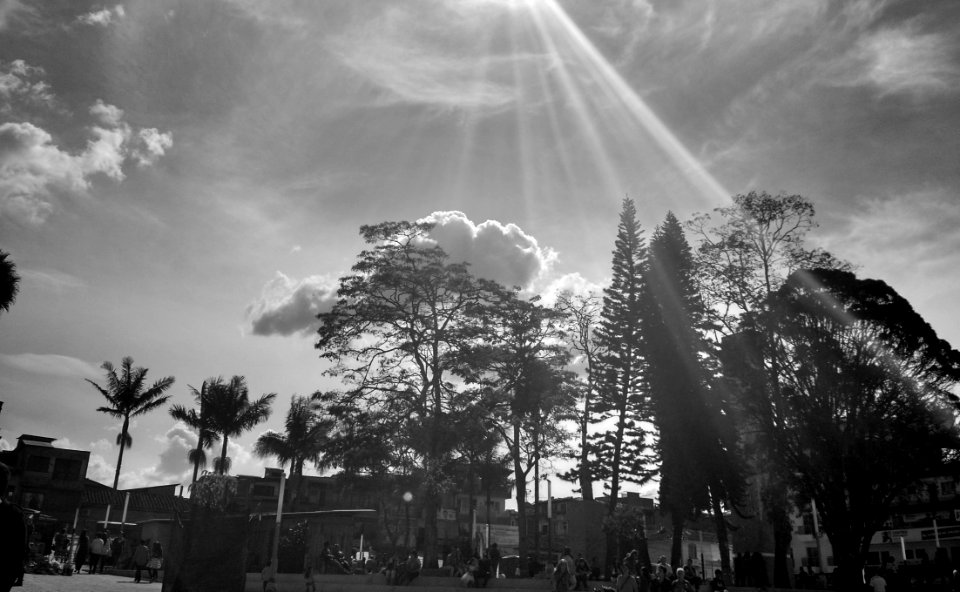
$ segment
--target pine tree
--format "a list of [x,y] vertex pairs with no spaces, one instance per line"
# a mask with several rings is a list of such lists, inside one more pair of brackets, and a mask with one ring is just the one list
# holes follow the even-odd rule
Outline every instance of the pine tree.
[[[644,482],[651,478],[646,466],[650,458],[648,454],[648,435],[641,422],[649,420],[649,407],[643,383],[644,364],[640,322],[643,287],[643,272],[647,259],[647,252],[633,201],[624,199],[613,256],[611,285],[604,292],[600,326],[597,332],[599,350],[597,361],[598,395],[593,408],[595,425],[607,426],[595,435],[591,448],[595,452],[593,473],[600,480],[609,480],[609,499],[608,514],[612,517],[616,509],[622,481]],[[607,564],[613,565],[615,540],[608,535]]]
[[659,436],[656,448],[660,459],[660,500],[662,509],[671,516],[674,533],[671,561],[675,564],[680,562],[682,531],[685,520],[707,510],[714,511],[719,525],[724,526],[720,502],[725,500],[728,487],[734,491],[739,487],[738,472],[726,434],[735,432],[725,429],[726,419],[713,395],[708,364],[712,358],[709,342],[704,338],[707,314],[695,282],[695,267],[691,250],[680,224],[672,213],[668,213],[664,222],[656,231],[650,243],[649,263],[645,276],[642,325],[646,360],[645,373]]

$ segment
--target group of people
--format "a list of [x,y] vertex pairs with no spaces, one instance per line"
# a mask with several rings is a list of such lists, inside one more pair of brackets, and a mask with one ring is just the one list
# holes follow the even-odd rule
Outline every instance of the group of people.
[[[640,566],[638,550],[633,550],[624,557],[615,570],[615,587],[602,587],[603,592],[697,592],[703,581],[691,559],[687,561],[687,565],[674,570],[663,555],[654,566]],[[589,589],[588,578],[594,576],[594,570],[580,553],[575,560],[569,548],[565,548],[553,572],[555,592],[566,592]],[[721,570],[716,570],[713,578],[709,580],[711,592],[724,592],[728,589]]]
[[116,537],[110,538],[107,532],[99,532],[92,538],[88,537],[86,530],[82,530],[79,537],[74,558],[75,572],[80,574],[84,565],[88,565],[87,574],[102,573],[105,566],[110,565],[116,568],[124,568],[124,563],[135,570],[134,581],[139,583],[142,579],[142,573],[146,568],[150,582],[156,582],[163,563],[163,548],[160,541],[153,541],[149,547],[146,540],[141,540],[132,550],[126,562],[122,561],[123,554],[128,543],[123,537]]

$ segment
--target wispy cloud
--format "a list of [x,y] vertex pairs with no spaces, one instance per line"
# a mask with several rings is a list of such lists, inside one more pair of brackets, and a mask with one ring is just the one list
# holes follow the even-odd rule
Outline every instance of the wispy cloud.
[[99,26],[106,27],[125,16],[125,11],[122,5],[118,4],[112,8],[105,8],[88,13],[83,14],[77,17],[77,22],[84,25]]
[[37,374],[61,377],[67,377],[94,378],[99,376],[100,370],[94,365],[75,357],[53,354],[40,354],[25,353],[21,354],[0,354],[0,364],[23,371]]
[[48,289],[58,292],[65,290],[77,289],[86,287],[87,285],[84,281],[77,277],[60,271],[48,269],[24,269],[19,272],[25,282],[31,282],[44,289]]

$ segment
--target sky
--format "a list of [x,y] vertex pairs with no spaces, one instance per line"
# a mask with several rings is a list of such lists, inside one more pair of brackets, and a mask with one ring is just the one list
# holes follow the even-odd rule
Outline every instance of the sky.
[[[102,381],[101,363],[130,356],[155,379],[174,375],[173,402],[191,405],[190,390],[208,377],[244,375],[254,396],[278,393],[272,418],[231,445],[235,473],[258,474],[276,461],[255,458],[250,451],[260,431],[279,428],[291,396],[336,387],[314,349],[315,314],[331,307],[337,283],[363,247],[358,227],[388,220],[433,220],[435,239],[456,259],[470,261],[475,273],[540,294],[602,286],[608,277],[621,201],[630,196],[649,235],[671,210],[682,220],[727,204],[731,195],[755,190],[802,195],[815,203],[819,225],[808,240],[857,265],[859,276],[882,279],[907,298],[944,339],[960,345],[956,294],[960,289],[960,6],[952,0],[697,0],[271,0],[138,0],[119,2],[0,0],[0,249],[9,253],[22,278],[20,296],[0,318],[0,448],[11,448],[22,432],[57,437],[59,445],[92,451],[89,477],[112,484],[119,422],[95,410],[105,401],[84,379]],[[196,437],[162,411],[137,418],[122,468],[121,487],[190,482],[186,453]]]

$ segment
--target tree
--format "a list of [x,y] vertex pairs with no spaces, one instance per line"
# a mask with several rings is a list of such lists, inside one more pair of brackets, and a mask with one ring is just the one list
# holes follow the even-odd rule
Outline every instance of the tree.
[[[564,369],[569,358],[560,324],[562,313],[541,306],[537,299],[523,300],[513,292],[503,292],[496,306],[491,308],[486,318],[489,325],[486,340],[467,351],[466,356],[475,361],[482,374],[478,379],[484,386],[484,404],[488,410],[489,425],[498,433],[507,449],[516,486],[520,559],[526,562],[528,550],[526,481],[532,471],[538,488],[540,460],[559,454],[568,436],[561,423],[573,417],[574,407],[573,390],[569,387],[574,377]],[[539,531],[534,532],[535,545],[539,543]]]
[[[600,480],[610,480],[608,515],[612,516],[616,510],[622,481],[646,482],[652,476],[646,465],[651,459],[648,453],[649,435],[642,422],[650,420],[650,407],[643,381],[644,363],[640,320],[642,311],[643,273],[647,258],[647,252],[632,200],[624,199],[613,256],[611,284],[604,292],[600,326],[597,331],[599,351],[596,361],[598,394],[594,408],[596,425],[605,426],[595,435],[592,445],[595,456],[594,475]],[[616,542],[611,534],[608,538],[607,565],[613,565]]]
[[742,315],[753,310],[793,272],[800,269],[825,268],[850,269],[850,265],[837,259],[823,249],[809,248],[806,244],[807,233],[816,228],[814,204],[801,196],[781,194],[774,197],[766,192],[751,192],[734,196],[732,205],[714,210],[722,222],[715,226],[709,214],[699,214],[689,223],[689,227],[701,240],[696,253],[699,287],[708,311],[714,313],[724,335],[736,331]]
[[111,362],[105,362],[100,366],[106,372],[106,388],[91,380],[85,379],[108,400],[108,405],[96,410],[123,420],[121,430],[116,440],[120,448],[113,487],[117,490],[122,463],[124,449],[132,447],[132,438],[129,433],[130,419],[147,413],[165,404],[171,396],[162,394],[174,384],[174,377],[166,377],[158,380],[147,389],[146,382],[147,369],[142,367],[133,368],[133,358],[128,356],[123,358],[119,376]]
[[891,505],[913,482],[939,468],[947,457],[960,451],[960,434],[956,427],[957,397],[951,392],[960,380],[960,354],[939,337],[899,294],[882,281],[860,279],[844,270],[823,269],[797,272],[744,321],[742,331],[724,341],[725,372],[740,379],[747,408],[777,465],[778,475],[790,488],[798,504],[815,500],[823,528],[831,542],[844,589],[854,589],[872,537],[889,516]]
[[259,436],[254,448],[255,455],[262,457],[273,456],[283,465],[289,462],[293,489],[291,504],[292,511],[298,510],[301,493],[303,468],[306,462],[313,462],[318,468],[325,466],[323,453],[332,424],[331,420],[319,417],[314,402],[320,398],[299,397],[295,395],[291,399],[291,403],[284,424],[284,433],[268,430]]
[[446,254],[429,240],[430,223],[387,222],[361,228],[361,236],[372,247],[360,253],[350,275],[340,278],[337,303],[331,312],[319,315],[321,322],[317,346],[323,358],[333,362],[327,374],[341,378],[351,389],[342,396],[359,406],[403,420],[403,427],[393,433],[405,441],[392,443],[414,453],[424,476],[421,481],[425,521],[425,562],[428,567],[437,564],[437,513],[441,495],[450,484],[443,471],[460,436],[449,427],[464,400],[457,379],[459,369],[470,363],[461,355],[469,343],[478,338],[485,304],[499,286],[472,276],[464,263],[451,263]]
[[9,258],[9,253],[0,250],[0,311],[9,312],[10,308],[14,303],[19,292],[20,277],[17,273],[16,266]]
[[271,413],[270,405],[276,397],[275,393],[266,394],[255,400],[250,402],[247,384],[243,376],[233,376],[228,382],[216,381],[209,386],[206,410],[209,421],[208,426],[211,432],[218,435],[222,440],[221,454],[215,463],[216,473],[227,474],[230,466],[227,451],[229,438],[236,437],[267,419]]
[[187,426],[197,430],[198,436],[197,446],[188,452],[188,460],[193,466],[192,484],[196,483],[200,469],[205,467],[207,462],[206,451],[217,438],[208,425],[208,418],[205,412],[206,401],[209,397],[209,392],[213,385],[223,383],[221,378],[204,380],[199,391],[194,387],[188,386],[199,408],[193,409],[188,409],[184,406],[179,404],[171,406],[169,413],[174,419],[184,422]]
[[578,483],[582,497],[587,501],[593,501],[593,465],[590,442],[590,427],[593,421],[593,408],[597,390],[596,362],[598,351],[595,334],[599,321],[602,302],[598,296],[592,293],[585,295],[576,295],[565,291],[558,299],[555,308],[567,317],[570,346],[575,355],[581,359],[585,369],[585,380],[578,381],[579,403],[580,411],[577,420],[579,432],[579,449],[573,457],[577,464],[560,478]]
[[723,568],[729,570],[729,553],[726,546],[726,520],[721,506],[724,502],[738,499],[743,479],[737,455],[735,433],[712,385],[714,349],[705,337],[709,325],[705,308],[695,282],[696,272],[691,251],[680,223],[671,212],[652,236],[643,295],[642,331],[646,358],[645,375],[654,409],[654,422],[658,430],[657,449],[660,462],[660,508],[671,516],[673,526],[672,565],[682,562],[682,539],[684,522],[707,510],[712,511],[717,525]]
[[[752,192],[734,196],[732,205],[714,210],[720,221],[716,225],[708,214],[697,215],[688,226],[700,240],[695,256],[699,288],[705,304],[715,323],[715,337],[717,341],[736,332],[744,315],[754,310],[793,272],[800,269],[829,268],[850,270],[851,266],[821,249],[811,248],[805,243],[808,233],[817,227],[813,203],[801,196],[781,194],[773,196],[765,192]],[[779,531],[786,523],[776,516],[770,516],[774,529],[774,585],[788,586],[787,555],[791,533]],[[750,458],[757,478],[767,464],[762,457]],[[787,498],[782,498],[766,505],[768,509],[787,505]],[[769,498],[783,489],[775,488],[761,495]],[[752,431],[752,426],[742,425],[741,431]],[[776,373],[776,365],[769,367],[769,371]]]

